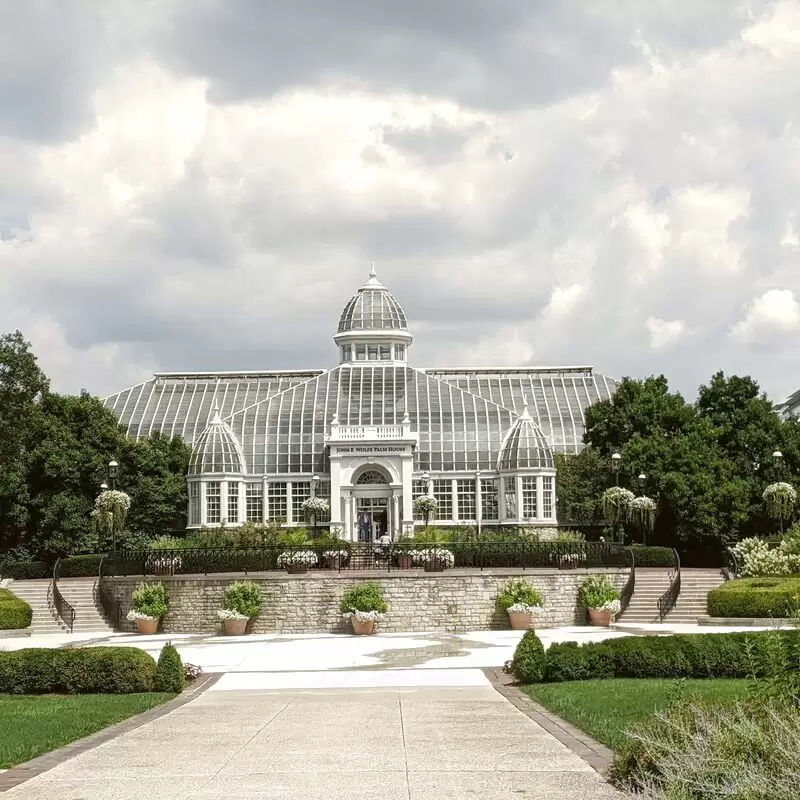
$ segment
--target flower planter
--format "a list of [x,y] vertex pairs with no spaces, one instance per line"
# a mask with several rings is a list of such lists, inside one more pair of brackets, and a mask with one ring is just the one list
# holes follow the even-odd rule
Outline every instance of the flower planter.
[[354,616],[351,620],[353,635],[372,635],[375,631],[375,622],[371,620],[363,621],[359,621]]
[[241,619],[232,618],[224,620],[224,626],[225,634],[231,636],[238,636],[245,635],[248,619]]
[[575,569],[575,564],[571,562],[566,562],[562,561],[559,565],[559,569],[565,570],[570,569]]
[[292,563],[287,566],[287,572],[290,574],[305,574],[308,568],[305,563]]
[[137,633],[144,635],[152,635],[157,633],[160,619],[159,617],[154,619],[136,619]]
[[533,628],[533,614],[529,612],[517,612],[507,611],[512,631],[513,630],[528,630]]
[[424,568],[424,571],[429,572],[443,572],[445,568],[444,560],[439,558],[434,557],[427,561]]
[[606,627],[610,625],[612,618],[612,613],[610,610],[592,609],[588,609],[590,622],[591,626]]
[[330,556],[326,558],[326,565],[329,570],[339,570],[341,566],[342,561],[341,557],[337,556]]
[[412,556],[408,553],[401,553],[396,556],[396,563],[398,569],[410,569],[412,566]]

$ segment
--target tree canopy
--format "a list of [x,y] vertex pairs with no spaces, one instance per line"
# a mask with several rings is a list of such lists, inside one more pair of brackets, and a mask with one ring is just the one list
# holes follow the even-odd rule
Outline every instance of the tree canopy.
[[85,393],[75,396],[54,393],[21,332],[0,336],[0,553],[13,552],[49,559],[60,555],[91,552],[106,548],[92,528],[90,516],[101,483],[107,479],[107,464],[113,457],[121,465],[118,486],[131,496],[132,504],[123,539],[140,539],[185,526],[186,498],[186,473],[190,450],[180,438],[169,439],[158,434],[146,439],[128,439],[114,414],[97,398]]
[[[622,456],[620,483],[639,493],[637,477],[642,471],[647,475],[646,494],[655,499],[659,507],[652,542],[691,547],[718,546],[750,535],[772,532],[774,524],[766,515],[762,497],[766,485],[777,480],[796,481],[800,467],[800,432],[797,421],[783,421],[752,377],[727,376],[718,371],[707,384],[700,387],[696,403],[688,403],[679,392],[671,392],[665,376],[651,377],[642,380],[624,379],[611,399],[602,401],[586,409],[585,450],[559,470],[559,502],[566,496],[574,503],[590,504],[610,482],[610,455],[617,450]],[[771,455],[778,449],[784,454],[783,465],[776,466]],[[594,468],[596,480],[588,474]]]

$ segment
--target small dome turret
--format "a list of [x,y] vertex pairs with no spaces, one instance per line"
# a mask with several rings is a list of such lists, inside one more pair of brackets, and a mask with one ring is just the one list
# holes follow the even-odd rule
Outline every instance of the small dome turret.
[[191,455],[189,467],[189,475],[217,474],[228,474],[241,475],[246,472],[245,462],[242,450],[237,438],[229,426],[223,421],[216,407],[213,416],[209,424],[196,441]]
[[540,428],[529,414],[528,406],[526,402],[523,412],[507,434],[500,452],[497,467],[499,471],[518,471],[538,469],[554,470],[554,461],[552,452]]

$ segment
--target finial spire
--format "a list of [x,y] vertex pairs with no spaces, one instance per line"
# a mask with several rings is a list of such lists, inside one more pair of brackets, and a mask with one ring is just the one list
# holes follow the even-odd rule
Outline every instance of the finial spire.
[[213,409],[213,414],[211,424],[220,424],[223,422],[221,417],[218,403],[215,402]]
[[529,410],[528,400],[527,396],[523,395],[523,410],[520,418],[525,420],[532,419],[530,415]]
[[377,276],[375,265],[375,261],[373,259],[371,262],[371,267],[369,275],[370,278],[376,278]]

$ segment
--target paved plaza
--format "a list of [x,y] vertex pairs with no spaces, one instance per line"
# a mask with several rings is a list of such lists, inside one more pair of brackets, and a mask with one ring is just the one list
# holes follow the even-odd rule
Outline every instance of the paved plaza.
[[[4,793],[11,800],[34,800],[57,797],[63,800],[125,800],[129,798],[261,798],[302,800],[380,797],[384,800],[548,798],[600,800],[620,797],[590,765],[495,691],[484,671],[510,659],[522,633],[514,631],[484,631],[468,633],[390,634],[367,637],[333,635],[220,637],[207,635],[139,636],[115,634],[0,639],[0,648],[132,644],[156,655],[165,641],[172,640],[185,660],[222,676],[203,693],[174,710],[61,763]],[[629,635],[623,631],[576,627],[540,631],[544,643],[569,640],[586,641]],[[654,626],[653,634],[690,631],[697,626]]]

